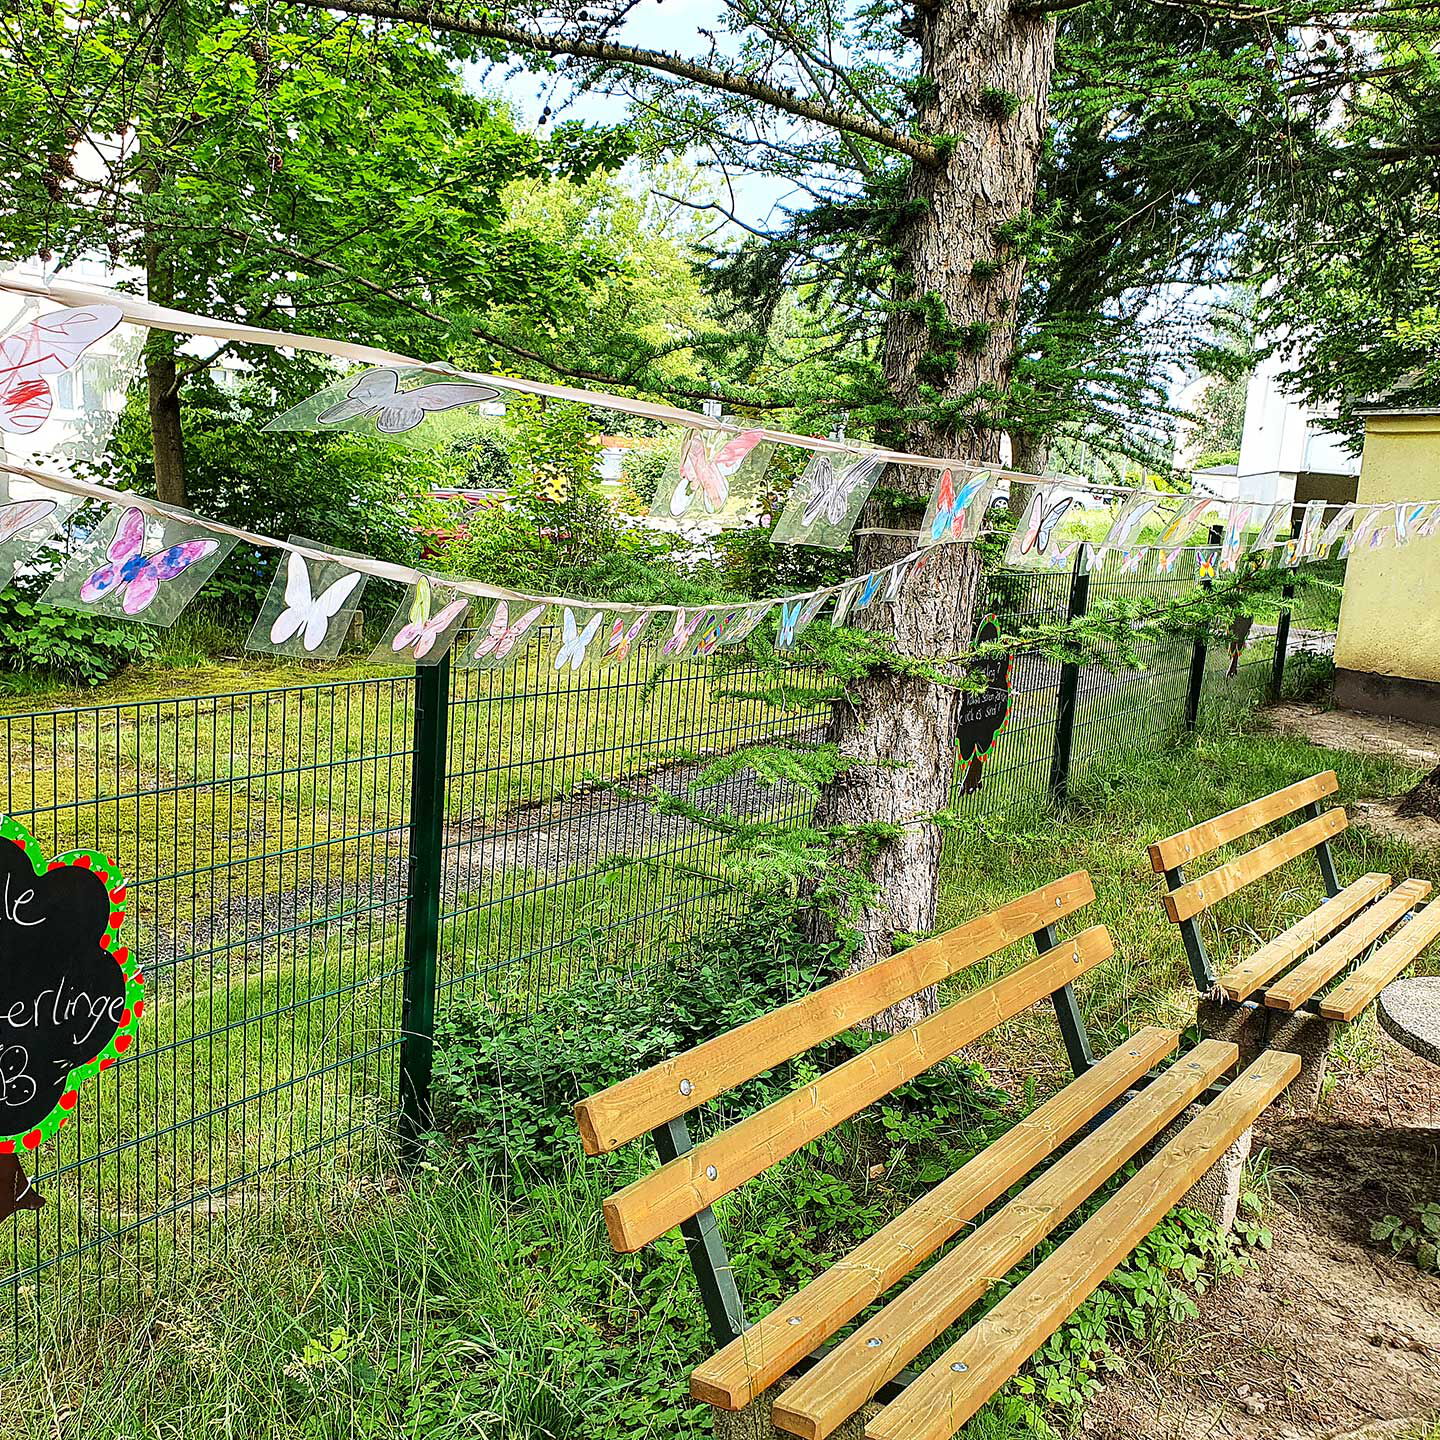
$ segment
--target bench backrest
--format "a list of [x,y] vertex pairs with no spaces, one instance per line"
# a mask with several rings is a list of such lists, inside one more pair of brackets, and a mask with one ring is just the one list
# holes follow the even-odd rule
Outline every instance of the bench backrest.
[[[1322,811],[1320,802],[1339,788],[1335,771],[1325,771],[1170,836],[1149,846],[1150,860],[1155,871],[1164,875],[1169,889],[1163,901],[1168,917],[1181,927],[1197,986],[1208,992],[1215,981],[1194,919],[1213,905],[1311,850],[1316,854],[1327,893],[1333,897],[1340,891],[1328,842],[1347,827],[1348,819],[1342,806]],[[1195,879],[1186,879],[1183,867],[1282,819],[1302,813],[1305,819]]]
[[[694,1223],[717,1200],[1038,1001],[1054,996],[1074,1064],[1088,1063],[1088,1045],[1069,984],[1114,953],[1107,929],[1096,925],[1058,944],[1051,927],[1095,899],[1091,877],[1079,871],[734,1029],[576,1104],[575,1113],[584,1147],[590,1155],[610,1151],[647,1131],[654,1133],[662,1164],[604,1201],[603,1213],[613,1247],[631,1253],[681,1223],[694,1258],[707,1228]],[[818,1078],[691,1148],[685,1116],[689,1111],[1028,936],[1041,951],[1034,959],[870,1047]]]

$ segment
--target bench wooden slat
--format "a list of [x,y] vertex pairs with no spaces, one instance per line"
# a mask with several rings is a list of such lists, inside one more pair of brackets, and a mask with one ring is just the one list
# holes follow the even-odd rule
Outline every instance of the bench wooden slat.
[[1177,888],[1163,898],[1170,920],[1177,922],[1190,918],[1346,828],[1347,818],[1344,809],[1336,808],[1300,824],[1201,877]]
[[1313,776],[1156,842],[1148,847],[1152,864],[1157,874],[1193,862],[1225,844],[1336,792],[1339,785],[1334,771],[1329,771]]
[[1053,1152],[1179,1044],[1177,1032],[1147,1026],[1093,1066],[845,1256],[695,1369],[691,1378],[691,1395],[724,1409],[741,1409],[924,1261],[977,1214]]
[[1430,904],[1320,1002],[1320,1013],[1328,1019],[1351,1021],[1417,958],[1427,945],[1440,936],[1440,899]]
[[969,1235],[878,1314],[856,1330],[776,1400],[771,1417],[776,1427],[809,1440],[824,1440],[951,1325],[998,1279],[1008,1272],[1210,1084],[1238,1061],[1238,1047],[1225,1041],[1203,1041]]
[[1429,893],[1432,887],[1429,881],[1408,879],[1361,913],[1344,928],[1265,992],[1264,1002],[1267,1007],[1292,1012],[1313,996]]
[[815,1081],[768,1106],[607,1198],[602,1211],[613,1247],[619,1252],[633,1252],[715,1201],[1034,1003],[1075,979],[1114,954],[1108,931],[1102,926],[1089,929],[899,1034],[877,1043]]
[[1133,1177],[1127,1184],[865,1427],[866,1440],[948,1440],[1113,1272],[1185,1193],[1299,1073],[1300,1059],[1284,1051],[1267,1051]]
[[1218,977],[1217,986],[1233,1001],[1243,1000],[1282,971],[1294,960],[1325,938],[1391,885],[1393,876],[1372,872],[1354,882],[1297,923],[1265,944],[1250,957]]
[[612,1150],[892,1006],[1084,907],[1096,898],[1089,874],[1076,872],[756,1019],[577,1103],[574,1112],[586,1154],[597,1155]]

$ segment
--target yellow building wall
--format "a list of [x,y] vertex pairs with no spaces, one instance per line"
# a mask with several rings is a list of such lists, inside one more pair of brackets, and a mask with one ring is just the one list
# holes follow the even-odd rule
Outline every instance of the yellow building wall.
[[[1339,620],[1335,656],[1338,669],[1440,683],[1440,534],[1394,548],[1354,551],[1349,555]],[[1416,413],[1368,416],[1357,497],[1361,503],[1440,499],[1440,414]]]

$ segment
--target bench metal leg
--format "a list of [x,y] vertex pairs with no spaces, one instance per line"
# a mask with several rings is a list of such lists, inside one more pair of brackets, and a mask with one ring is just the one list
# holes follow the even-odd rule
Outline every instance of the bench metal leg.
[[[1193,916],[1179,923],[1179,928],[1194,982],[1199,993],[1203,996],[1208,995],[1215,989],[1216,981],[1205,946]],[[1164,872],[1167,888],[1173,892],[1185,883],[1182,867],[1177,866]]]
[[[1062,1037],[1073,1074],[1078,1078],[1087,1072],[1095,1063],[1090,1038],[1072,986],[1067,984],[1051,995]],[[1034,934],[1037,952],[1043,953],[1059,943],[1052,926],[1045,926]]]
[[[705,1208],[680,1226],[702,1301],[717,1347],[728,1344],[747,1328],[742,1303],[736,1286],[730,1259],[712,1210]],[[662,1165],[690,1151],[692,1143],[686,1118],[681,1116],[654,1130],[652,1134]]]

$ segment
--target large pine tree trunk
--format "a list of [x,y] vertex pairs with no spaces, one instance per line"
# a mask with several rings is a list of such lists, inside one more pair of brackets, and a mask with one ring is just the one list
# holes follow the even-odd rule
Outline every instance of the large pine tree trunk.
[[[994,464],[1001,457],[995,403],[1008,382],[1015,354],[1015,317],[1025,263],[1016,232],[1029,216],[1047,124],[1047,98],[1054,56],[1053,24],[1012,11],[1007,0],[919,0],[913,13],[924,75],[932,85],[919,122],[929,134],[957,137],[950,157],[936,167],[915,167],[908,194],[915,214],[905,239],[903,272],[885,338],[885,372],[896,401],[903,407],[929,407],[937,397],[956,403],[953,421],[914,414],[890,438],[915,452]],[[820,818],[827,823],[892,821],[905,826],[902,839],[884,844],[870,867],[879,891],[860,916],[861,941],[853,965],[860,968],[892,953],[894,936],[928,932],[934,925],[943,834],[924,818],[948,806],[954,785],[956,698],[952,691],[924,680],[882,674],[855,686],[852,701],[836,706],[831,733],[843,753],[867,762],[831,785],[821,797]],[[980,588],[979,561],[970,545],[937,547],[895,607],[876,607],[857,618],[883,627],[903,654],[932,657],[963,651],[971,636]],[[907,552],[911,542],[872,535],[859,543],[858,561],[867,570]],[[932,471],[887,475],[887,483],[918,498],[914,522],[937,478]],[[927,992],[885,1017],[896,1028],[934,1008],[934,994]]]

